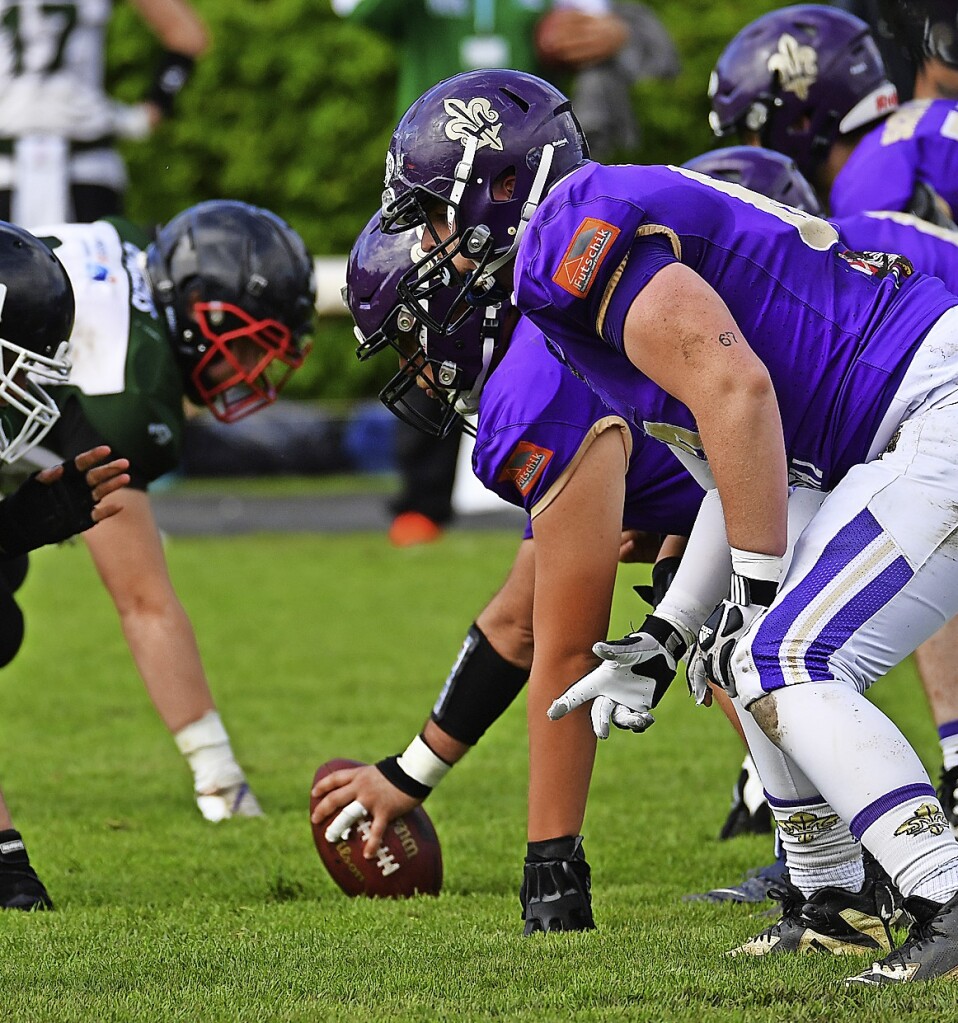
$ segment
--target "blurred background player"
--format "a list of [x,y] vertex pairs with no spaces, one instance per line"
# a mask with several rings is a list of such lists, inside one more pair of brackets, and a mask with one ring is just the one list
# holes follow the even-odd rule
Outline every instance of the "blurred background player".
[[[68,340],[74,321],[74,299],[68,275],[49,248],[22,229],[0,223],[0,277],[3,281],[3,326],[0,335],[0,411],[16,410],[16,424],[0,419],[0,462],[13,463],[42,441],[60,414],[47,388],[65,381],[70,369]],[[0,565],[14,564],[38,546],[61,541],[119,512],[119,504],[101,505],[101,500],[129,482],[128,461],[120,458],[105,464],[110,448],[98,445],[63,465],[53,466],[32,475],[10,496],[0,502]],[[31,865],[25,845],[0,795],[0,908],[28,910],[53,908],[48,893]],[[0,664],[6,664],[19,649],[23,636],[23,618],[15,601],[0,601]]]
[[34,0],[1,0],[0,5],[0,218],[26,225],[72,221],[85,222],[121,212],[127,181],[125,166],[115,147],[116,138],[146,138],[163,118],[172,115],[177,94],[187,82],[195,61],[209,45],[205,27],[186,0],[129,0],[163,47],[147,98],[132,107],[113,101],[105,91],[105,45],[112,4],[106,0],[71,0],[51,5]]
[[[396,119],[429,87],[458,72],[483,67],[509,67],[563,77],[587,69],[600,77],[582,82],[588,108],[594,112],[596,133],[607,140],[612,137],[608,129],[609,110],[628,111],[628,121],[620,123],[617,144],[636,138],[631,110],[620,102],[622,77],[675,74],[679,63],[668,34],[651,12],[637,4],[614,5],[604,0],[467,0],[455,6],[428,0],[332,0],[336,13],[381,34],[397,47],[398,69]],[[443,438],[434,437],[400,422],[395,440],[401,490],[390,506],[394,518],[388,536],[397,547],[435,540],[453,517],[452,497],[462,425],[456,418]],[[435,412],[435,404],[423,393],[412,393],[408,398],[424,419]],[[623,64],[612,66],[620,55]]]
[[[886,26],[898,55],[906,61],[914,77],[912,92],[915,98],[958,100],[958,2],[954,0],[871,0],[877,10],[876,20]],[[888,63],[888,57],[883,47],[883,55]]]
[[950,221],[958,203],[958,133],[951,130],[958,116],[958,105],[949,100],[914,100],[899,107],[896,88],[888,76],[867,23],[840,10],[818,5],[799,5],[772,11],[744,27],[720,54],[710,80],[711,124],[716,135],[774,149],[789,155],[816,189],[823,206],[832,217],[878,209],[911,212],[929,220]]
[[[563,516],[566,495],[577,488],[580,471],[589,479],[593,443],[608,433],[622,435],[630,454],[618,518],[616,550],[620,561],[653,560],[660,548],[660,534],[689,532],[703,492],[665,448],[627,427],[579,380],[548,352],[542,334],[505,302],[467,320],[452,339],[427,333],[420,349],[416,321],[401,304],[396,290],[400,277],[411,269],[418,234],[382,235],[377,214],[358,238],[349,261],[347,298],[362,337],[358,354],[364,359],[380,352],[400,356],[401,369],[383,392],[384,401],[396,414],[409,415],[405,397],[424,383],[423,371],[445,380],[449,390],[437,389],[435,418],[479,409],[473,466],[484,486],[530,513],[530,523],[505,583],[473,623],[424,728],[403,753],[370,766],[335,772],[317,785],[313,794],[323,797],[312,815],[317,823],[336,812],[327,832],[335,840],[367,814],[373,819],[365,848],[373,856],[389,820],[419,804],[509,705],[525,683],[534,659],[556,645],[533,615],[539,576],[550,579],[555,597],[571,616],[582,591],[558,571],[556,563],[590,556],[589,530],[580,534]],[[522,899],[525,933],[593,927],[588,890],[589,871],[579,835],[557,842],[529,842]],[[590,761],[563,792],[552,791],[530,806],[530,826],[534,831],[556,802],[584,802],[589,783]],[[565,846],[574,863],[563,887],[554,880],[562,876],[562,853]],[[671,565],[662,561],[653,576],[663,593]],[[596,553],[604,575],[611,548]],[[441,309],[446,296],[436,295],[433,306]]]
[[62,458],[104,442],[130,462],[131,483],[116,499],[124,514],[83,535],[99,574],[115,604],[126,641],[153,703],[192,768],[197,805],[209,821],[261,814],[213,702],[192,626],[172,584],[148,493],[149,483],[177,466],[181,449],[185,398],[225,422],[233,422],[271,404],[307,351],[315,297],[312,260],[302,240],[289,225],[268,211],[239,202],[211,201],[189,208],[161,228],[152,243],[124,220],[39,227],[68,271],[76,298],[76,348],[69,380],[50,389],[62,416],[45,441]]

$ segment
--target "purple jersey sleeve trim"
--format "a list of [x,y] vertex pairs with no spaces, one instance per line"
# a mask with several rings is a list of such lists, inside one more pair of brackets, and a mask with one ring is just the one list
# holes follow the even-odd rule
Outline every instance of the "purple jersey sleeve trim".
[[564,488],[580,463],[585,454],[600,434],[611,428],[617,428],[622,432],[627,464],[632,455],[632,435],[624,419],[611,415],[596,422],[588,431],[575,455],[549,489],[530,510],[530,517],[533,521],[543,510],[550,505]]
[[624,326],[628,312],[636,298],[655,274],[666,266],[678,261],[668,229],[662,228],[660,233],[644,233],[638,237],[628,255],[617,268],[603,296],[597,323],[598,333],[618,352],[625,355]]

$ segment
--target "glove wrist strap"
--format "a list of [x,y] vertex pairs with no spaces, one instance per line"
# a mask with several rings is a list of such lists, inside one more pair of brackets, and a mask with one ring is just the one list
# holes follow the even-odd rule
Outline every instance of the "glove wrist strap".
[[734,603],[744,607],[753,604],[769,607],[775,598],[777,590],[777,583],[768,580],[756,579],[733,573],[730,580],[729,599]]
[[648,615],[639,631],[647,634],[661,644],[676,662],[682,658],[691,644],[693,637],[684,626],[668,617],[656,615]]

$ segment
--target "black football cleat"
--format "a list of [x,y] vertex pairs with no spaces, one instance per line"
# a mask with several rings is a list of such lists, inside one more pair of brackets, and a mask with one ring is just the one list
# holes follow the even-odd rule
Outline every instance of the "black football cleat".
[[958,893],[944,904],[915,896],[904,899],[904,909],[914,921],[903,944],[861,974],[846,979],[847,986],[860,984],[878,986],[941,978],[958,979]]
[[732,790],[732,801],[727,817],[719,833],[719,840],[727,840],[740,835],[751,834],[767,834],[773,831],[772,815],[762,785],[750,756],[747,756],[743,762],[740,774]]
[[30,863],[22,838],[16,830],[11,829],[0,832],[0,908],[27,911],[53,910],[53,904],[45,888]]
[[562,931],[581,931],[595,929],[591,906],[591,871],[583,853],[581,836],[568,836],[560,838],[528,844],[520,897],[524,921],[524,935]]
[[786,882],[770,891],[769,895],[782,903],[782,917],[780,921],[726,954],[730,956],[748,955],[753,956],[826,952],[836,955],[861,954],[874,950],[889,951],[893,943],[888,923],[892,913],[892,898],[886,888],[867,879],[860,892],[828,887],[820,889],[807,897],[798,889]]

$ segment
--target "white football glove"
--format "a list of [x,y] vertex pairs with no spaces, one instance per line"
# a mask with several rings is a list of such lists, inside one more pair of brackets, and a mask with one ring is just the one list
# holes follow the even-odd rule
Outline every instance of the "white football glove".
[[724,689],[732,698],[737,695],[730,663],[737,641],[746,633],[756,618],[763,612],[774,597],[775,584],[763,581],[755,581],[733,573],[730,586],[730,597],[717,605],[700,629],[687,672],[689,687],[699,705],[704,701],[710,681]]
[[685,654],[689,639],[670,623],[651,614],[639,630],[619,640],[595,643],[593,652],[603,659],[603,663],[575,683],[553,702],[548,711],[549,719],[556,720],[590,700],[593,731],[599,739],[609,738],[610,723],[619,728],[641,733],[655,722],[649,710],[657,704],[674,678],[678,661]]

